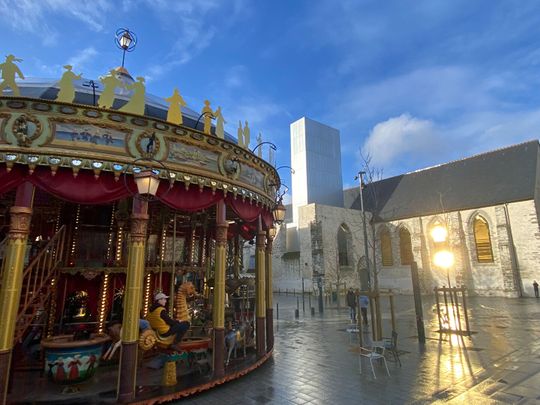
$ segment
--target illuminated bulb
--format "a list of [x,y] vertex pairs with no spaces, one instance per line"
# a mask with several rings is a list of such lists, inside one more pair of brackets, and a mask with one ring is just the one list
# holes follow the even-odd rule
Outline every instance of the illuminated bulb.
[[446,269],[450,267],[454,264],[454,256],[451,252],[447,251],[438,251],[434,256],[434,264],[442,268],[446,268]]
[[447,230],[444,226],[440,225],[436,225],[431,231],[431,235],[434,242],[439,243],[446,241],[448,235]]

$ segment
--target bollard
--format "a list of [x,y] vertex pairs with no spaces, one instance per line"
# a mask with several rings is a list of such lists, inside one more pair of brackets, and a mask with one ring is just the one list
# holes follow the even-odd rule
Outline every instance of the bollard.
[[315,308],[313,307],[311,307],[311,315],[314,316],[315,314]]
[[299,310],[297,309],[295,309],[295,318],[297,318],[298,320],[299,316]]
[[276,303],[276,319],[279,319],[279,303]]
[[297,296],[297,309],[299,312],[299,299]]

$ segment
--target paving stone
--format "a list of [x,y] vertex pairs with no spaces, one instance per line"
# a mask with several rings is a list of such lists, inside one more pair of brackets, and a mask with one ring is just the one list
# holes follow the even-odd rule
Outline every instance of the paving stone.
[[[300,314],[300,320],[294,320],[295,296],[274,296],[280,307],[280,319],[275,321],[275,346],[273,359],[270,363],[240,380],[237,385],[228,384],[191,399],[182,400],[181,404],[217,403],[328,404],[396,404],[467,403],[474,404],[525,403],[538,401],[534,391],[540,384],[540,342],[540,328],[532,327],[540,316],[540,304],[531,299],[469,298],[469,316],[472,329],[477,332],[470,337],[437,334],[438,323],[432,310],[433,300],[429,297],[423,297],[426,334],[429,338],[424,347],[418,344],[413,301],[410,296],[396,296],[398,343],[402,368],[393,362],[387,362],[391,375],[387,376],[383,365],[375,365],[377,380],[373,378],[369,362],[362,361],[358,353],[358,334],[345,331],[349,324],[348,309],[326,309],[323,315]],[[383,335],[389,335],[391,330],[388,308],[383,300]],[[372,336],[368,333],[363,335],[364,341],[370,341]],[[234,386],[233,390],[226,390],[226,386]]]

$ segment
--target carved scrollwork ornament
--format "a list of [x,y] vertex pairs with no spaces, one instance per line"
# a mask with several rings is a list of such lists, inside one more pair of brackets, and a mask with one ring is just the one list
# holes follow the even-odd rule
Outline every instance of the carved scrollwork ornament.
[[265,246],[266,234],[263,232],[261,231],[257,233],[256,242],[256,248],[264,250]]
[[148,214],[132,214],[131,219],[131,241],[135,243],[142,243],[145,241],[146,237],[147,226],[149,217]]
[[218,169],[222,175],[234,180],[238,179],[240,175],[241,170],[241,166],[240,162],[237,157],[230,153],[221,153],[218,159]]
[[25,239],[27,238],[30,230],[30,226],[32,213],[32,209],[25,207],[15,207],[10,208],[10,227],[9,236],[8,236],[10,240]]
[[228,225],[226,224],[218,224],[216,227],[216,242],[217,246],[225,246],[227,243],[227,237]]
[[31,143],[41,135],[43,129],[41,123],[35,116],[23,114],[14,120],[12,127],[12,132],[17,141],[18,146],[25,147],[31,146]]
[[135,144],[136,148],[142,158],[154,158],[159,152],[161,148],[161,144],[160,137],[157,136],[155,131],[145,131],[136,138]]

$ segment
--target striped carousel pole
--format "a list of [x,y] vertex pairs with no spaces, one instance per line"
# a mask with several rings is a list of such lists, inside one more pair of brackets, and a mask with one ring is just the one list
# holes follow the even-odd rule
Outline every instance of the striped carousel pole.
[[0,297],[0,315],[3,325],[0,329],[0,403],[6,403],[9,382],[10,366],[14,343],[14,335],[23,281],[24,259],[27,247],[27,241],[30,230],[34,192],[34,187],[30,182],[25,182],[17,187],[14,207],[13,205],[10,210],[10,228],[4,256]]
[[266,235],[262,227],[262,220],[259,215],[256,239],[255,268],[256,266],[256,336],[257,354],[260,358],[266,353],[265,344],[265,321],[266,314],[265,293],[265,243]]
[[216,230],[215,263],[213,302],[213,317],[214,345],[213,352],[214,374],[214,378],[220,378],[224,376],[224,366],[225,328],[225,281],[227,250],[227,236],[228,224],[226,220],[226,206],[224,201],[219,201],[216,207]]
[[135,397],[137,361],[137,343],[139,336],[139,320],[142,301],[143,279],[144,275],[146,235],[148,219],[148,201],[140,200],[134,197],[131,219],[131,231],[129,247],[126,286],[124,300],[124,308],[122,330],[122,348],[120,362],[117,393],[119,402],[131,402]]

